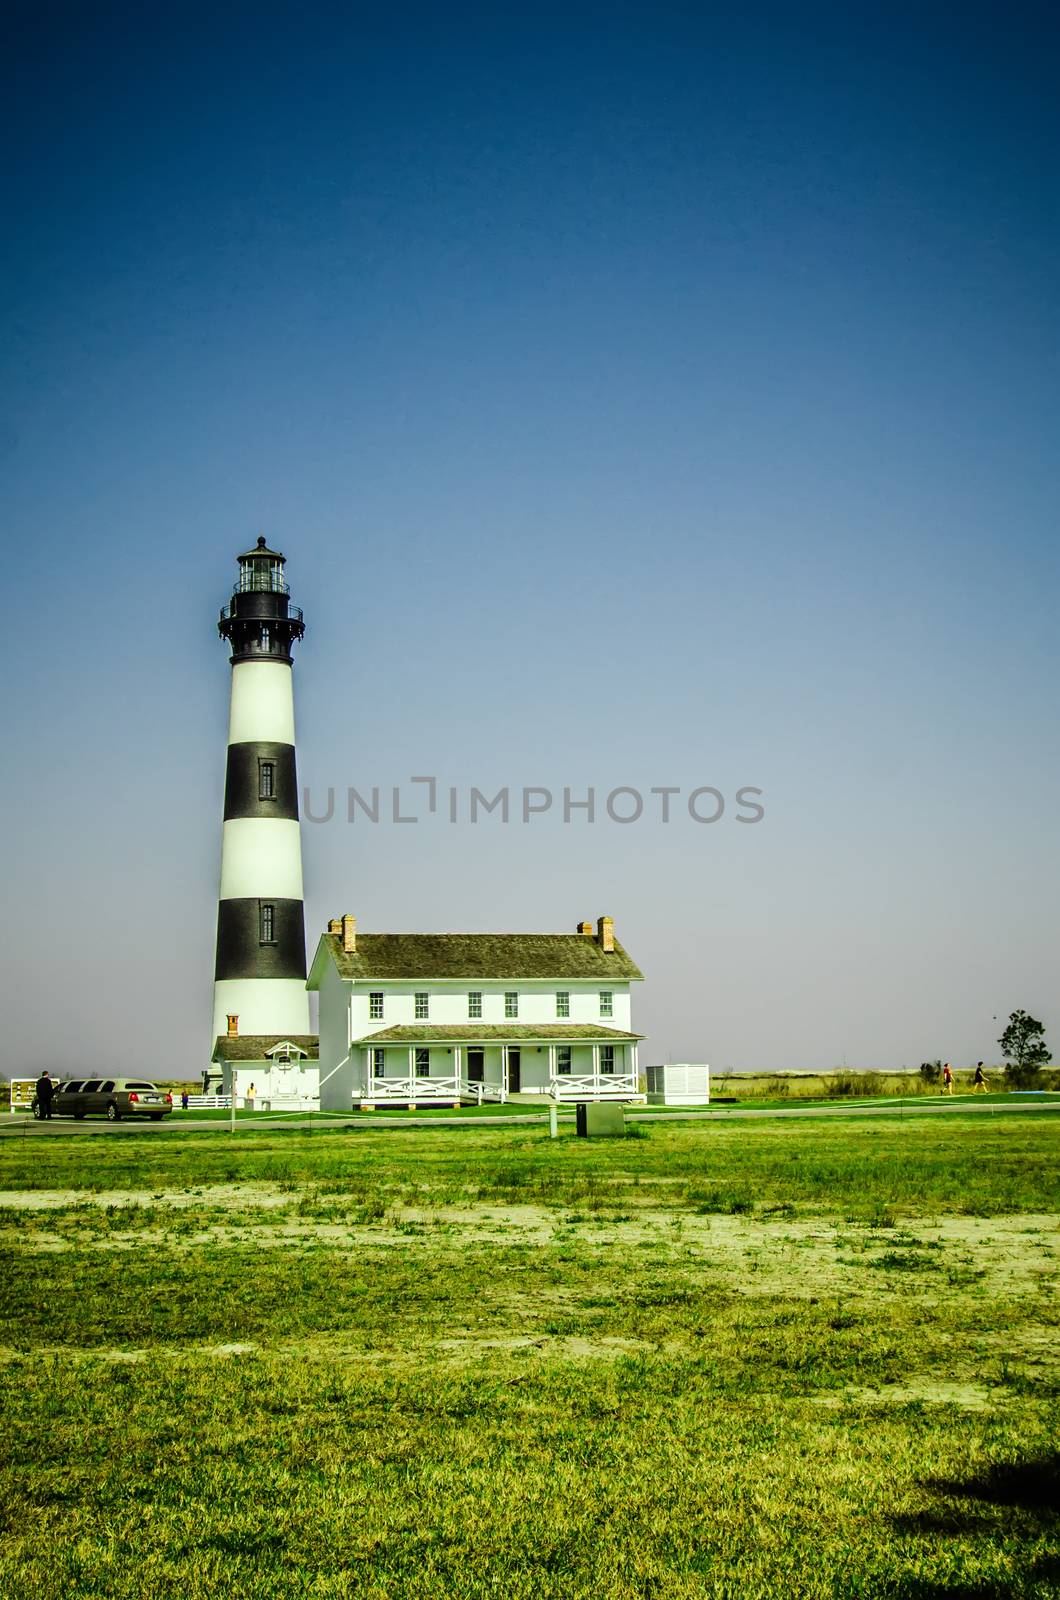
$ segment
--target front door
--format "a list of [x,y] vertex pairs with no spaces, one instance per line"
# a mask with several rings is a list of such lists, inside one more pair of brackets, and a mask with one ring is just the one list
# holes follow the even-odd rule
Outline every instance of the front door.
[[520,1093],[521,1081],[521,1053],[519,1048],[508,1048],[508,1093]]
[[484,1049],[469,1048],[467,1054],[467,1072],[468,1082],[484,1083]]

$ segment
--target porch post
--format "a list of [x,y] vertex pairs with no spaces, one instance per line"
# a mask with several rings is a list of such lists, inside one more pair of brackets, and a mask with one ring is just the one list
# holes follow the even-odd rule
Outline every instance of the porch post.
[[549,1044],[548,1049],[549,1073],[549,1093],[554,1095],[557,1079],[556,1063],[557,1049],[556,1044]]
[[598,1044],[593,1044],[592,1052],[594,1088],[598,1089],[599,1085],[600,1071],[600,1048]]
[[410,1094],[413,1090],[414,1086],[415,1066],[414,1068],[415,1055],[413,1046],[408,1046],[407,1073],[410,1085]]
[[456,1091],[457,1095],[461,1095],[461,1076],[462,1046],[454,1044],[453,1048],[454,1072],[456,1083]]
[[502,1065],[501,1090],[501,1100],[503,1104],[507,1100],[508,1092],[508,1047],[505,1043],[501,1045]]

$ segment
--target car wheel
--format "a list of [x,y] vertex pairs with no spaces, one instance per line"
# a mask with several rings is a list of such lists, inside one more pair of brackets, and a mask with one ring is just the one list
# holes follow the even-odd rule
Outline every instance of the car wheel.
[[151,1113],[151,1120],[158,1121],[162,1121],[163,1117],[163,1113]]
[[36,1120],[42,1120],[42,1111],[38,1102],[34,1101],[31,1106],[33,1118]]
[[84,1109],[78,1109],[73,1112],[73,1116],[75,1120],[81,1120],[85,1117],[85,1113]]
[[121,1112],[115,1102],[109,1102],[106,1113],[108,1120],[113,1121],[120,1120]]

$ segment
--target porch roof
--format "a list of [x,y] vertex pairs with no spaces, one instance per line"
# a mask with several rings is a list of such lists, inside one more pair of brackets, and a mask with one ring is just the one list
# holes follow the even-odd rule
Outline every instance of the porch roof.
[[602,1026],[564,1023],[550,1024],[508,1024],[432,1025],[393,1026],[354,1040],[354,1044],[365,1045],[451,1043],[457,1044],[498,1043],[560,1043],[627,1042],[638,1041],[646,1036]]

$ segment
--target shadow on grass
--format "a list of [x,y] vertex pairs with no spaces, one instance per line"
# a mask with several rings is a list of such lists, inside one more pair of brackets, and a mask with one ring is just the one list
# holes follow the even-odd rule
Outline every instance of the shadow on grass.
[[[1060,1528],[1060,1452],[1023,1461],[996,1463],[974,1475],[955,1480],[929,1479],[923,1487],[941,1502],[936,1508],[892,1518],[892,1525],[903,1532],[948,1537],[1001,1533],[1009,1538],[1022,1536],[1036,1541]],[[984,1583],[936,1582],[918,1577],[903,1579],[893,1592],[896,1600],[1011,1600],[1023,1596],[1060,1591],[1060,1555],[1048,1554],[1023,1564],[1010,1582],[999,1587],[996,1578]]]

